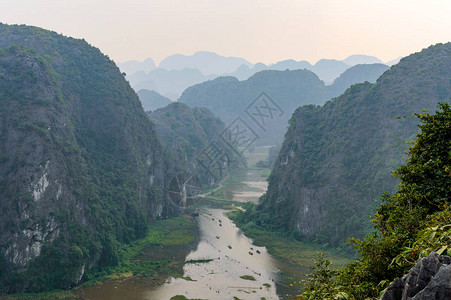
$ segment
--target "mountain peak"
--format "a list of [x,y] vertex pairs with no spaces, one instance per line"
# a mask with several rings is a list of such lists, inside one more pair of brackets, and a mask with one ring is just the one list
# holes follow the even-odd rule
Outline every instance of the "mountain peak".
[[343,62],[349,65],[354,66],[360,64],[368,64],[383,63],[380,59],[374,56],[365,55],[359,54],[355,54],[357,55],[352,55],[343,60]]
[[205,75],[215,74],[220,75],[231,73],[243,64],[252,68],[253,64],[243,58],[233,57],[225,57],[213,52],[204,51],[200,51],[190,55],[176,54],[169,56],[161,61],[159,67],[169,70],[177,70],[187,68],[197,68]]

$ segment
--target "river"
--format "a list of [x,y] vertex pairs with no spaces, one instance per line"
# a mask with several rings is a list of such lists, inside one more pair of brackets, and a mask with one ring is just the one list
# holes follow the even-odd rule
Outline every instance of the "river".
[[198,219],[202,237],[197,249],[189,254],[185,260],[214,259],[207,263],[186,264],[184,268],[184,275],[196,281],[189,281],[179,278],[171,279],[164,285],[148,293],[148,299],[168,299],[176,295],[183,295],[188,298],[201,299],[232,299],[236,297],[243,299],[260,299],[264,297],[268,299],[278,299],[273,281],[277,278],[277,268],[273,258],[269,255],[264,247],[257,247],[252,244],[252,240],[248,238],[224,215],[225,211],[220,209],[207,209]]
[[[83,299],[100,300],[133,299],[140,300],[155,299],[162,300],[169,299],[179,294],[191,299],[279,299],[275,283],[281,280],[280,270],[298,275],[306,271],[277,260],[267,252],[266,247],[258,247],[229,219],[225,215],[226,211],[222,209],[202,208],[196,220],[200,229],[200,235],[198,247],[186,256],[185,261],[196,260],[212,260],[207,262],[189,263],[185,264],[183,268],[184,278],[170,278],[161,286],[146,285],[135,279],[107,281],[99,285],[83,288]],[[233,200],[243,202],[251,201],[256,202],[266,189],[267,184],[266,178],[262,176],[262,171],[257,169],[247,169],[245,173],[244,179],[233,191]],[[279,294],[283,294],[284,285],[278,284]]]

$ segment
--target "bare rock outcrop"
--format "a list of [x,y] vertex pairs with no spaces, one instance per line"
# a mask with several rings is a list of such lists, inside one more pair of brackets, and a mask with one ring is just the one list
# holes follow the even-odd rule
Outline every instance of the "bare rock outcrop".
[[399,278],[388,287],[381,300],[444,300],[451,299],[451,258],[448,256],[444,256],[440,255],[435,252],[433,252],[426,257],[419,259],[414,267],[403,278]]

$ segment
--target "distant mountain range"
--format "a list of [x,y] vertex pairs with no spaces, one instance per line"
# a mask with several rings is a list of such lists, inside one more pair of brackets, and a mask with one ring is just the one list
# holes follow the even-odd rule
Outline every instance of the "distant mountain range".
[[180,70],[169,70],[158,68],[147,73],[140,71],[130,76],[126,76],[132,86],[137,91],[144,89],[153,90],[166,97],[172,100],[177,100],[183,91],[190,86],[215,78],[216,76],[212,75],[208,76],[203,75],[198,69],[188,68]]
[[280,70],[278,71],[291,70],[306,69],[312,71],[322,80],[326,83],[332,83],[335,78],[336,78],[347,69],[352,66],[341,61],[335,60],[329,60],[323,59],[319,61],[314,65],[313,65],[306,61],[296,61],[291,59],[278,62],[269,66],[262,63],[258,63],[252,68],[242,66],[233,73],[229,74],[231,76],[237,77],[238,79],[243,80],[247,79],[257,72],[264,70]]
[[[225,57],[212,52],[201,51],[189,56],[180,54],[174,54],[162,60],[158,66],[149,58],[142,62],[134,61],[129,61],[117,64],[120,69],[127,74],[127,78],[132,86],[136,91],[143,89],[153,90],[166,97],[174,101],[177,100],[185,89],[193,85],[222,76],[233,76],[240,80],[246,80],[256,73],[265,70],[280,70],[278,71],[305,69],[312,71],[327,85],[332,84],[343,72],[356,65],[361,64],[382,64],[382,61],[376,57],[364,55],[352,55],[343,60],[327,59],[322,59],[313,65],[307,61],[296,61],[292,59],[280,61],[276,63],[268,65],[261,63],[261,62],[254,64],[242,58],[232,57]],[[386,63],[388,65],[396,64],[400,58]]]
[[168,70],[181,70],[187,68],[197,69],[205,75],[211,75],[215,74],[220,75],[235,72],[237,68],[241,66],[241,65],[252,66],[253,64],[242,58],[230,57],[224,57],[212,52],[201,51],[189,56],[179,54],[175,54],[168,57],[161,61],[158,67]]
[[[374,64],[370,65],[356,65],[345,72],[330,85],[326,86],[314,72],[305,69],[299,70],[287,70],[283,71],[269,70],[258,72],[246,80],[240,81],[234,77],[221,77],[191,87],[185,90],[178,102],[186,103],[191,107],[206,107],[227,124],[233,124],[238,116],[259,136],[257,143],[267,145],[280,144],[288,125],[288,121],[297,107],[308,104],[322,105],[328,100],[339,95],[353,84],[367,81],[374,82],[389,67],[381,64]],[[263,93],[265,99],[259,99]]]
[[145,72],[149,72],[157,68],[157,67],[154,62],[153,59],[149,58],[141,62],[135,60],[127,61],[123,63],[117,63],[118,68],[119,67],[121,71],[126,73],[127,74],[133,74],[140,71]]
[[383,64],[383,62],[378,58],[373,56],[361,55],[352,55],[343,60],[343,62],[349,65],[354,66],[360,64],[374,64],[378,63],[379,64]]

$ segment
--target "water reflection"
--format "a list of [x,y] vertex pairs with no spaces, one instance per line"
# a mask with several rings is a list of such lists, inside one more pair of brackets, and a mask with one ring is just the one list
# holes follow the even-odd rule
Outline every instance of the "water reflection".
[[[109,281],[95,286],[82,289],[84,299],[99,300],[134,299],[139,300],[156,299],[160,300],[169,299],[176,295],[182,295],[189,299],[233,299],[237,297],[241,299],[278,299],[275,282],[279,282],[277,288],[281,298],[288,298],[287,293],[294,295],[297,291],[289,287],[286,277],[301,278],[306,270],[288,262],[275,260],[267,251],[265,247],[258,247],[252,244],[251,240],[224,215],[225,210],[215,209],[204,209],[197,219],[201,232],[200,241],[196,250],[192,251],[187,255],[187,249],[161,249],[149,248],[144,251],[142,259],[154,260],[183,255],[186,261],[194,260],[213,259],[209,262],[185,264],[183,270],[184,278],[169,278],[165,284],[159,286],[147,279],[134,277],[126,279]],[[233,191],[233,200],[244,202],[251,201],[256,203],[266,189],[267,182],[259,170],[247,170],[246,178],[238,191]],[[280,278],[279,269],[284,272],[284,278]]]
[[[224,211],[217,209],[208,209],[199,218],[199,223],[202,234],[202,238],[197,249],[189,254],[186,260],[214,259],[207,263],[186,264],[184,268],[184,276],[196,281],[188,281],[184,279],[172,279],[164,285],[150,292],[145,296],[151,299],[169,299],[175,295],[183,295],[189,298],[216,299],[232,299],[236,297],[243,299],[260,299],[264,297],[268,299],[278,299],[274,282],[277,278],[277,268],[273,259],[267,252],[264,247],[257,247],[253,245],[251,240],[245,236],[229,219],[224,216]],[[247,280],[242,277],[256,280]]]

